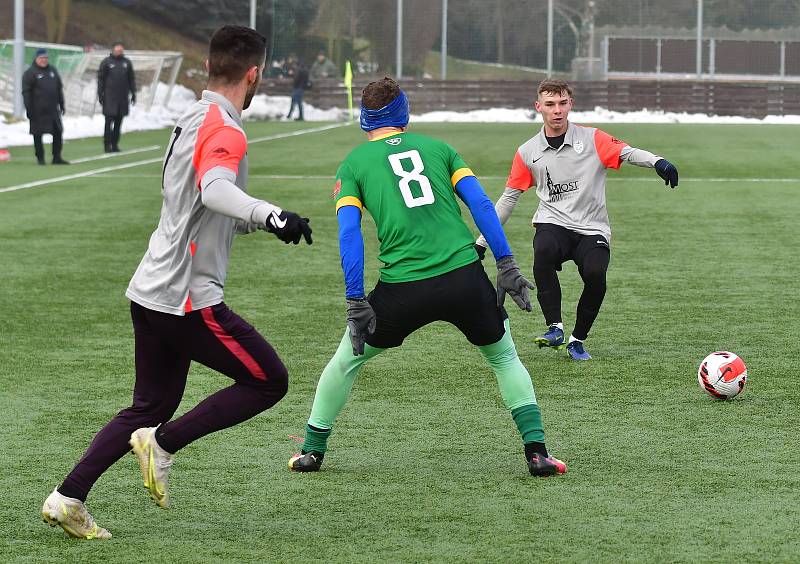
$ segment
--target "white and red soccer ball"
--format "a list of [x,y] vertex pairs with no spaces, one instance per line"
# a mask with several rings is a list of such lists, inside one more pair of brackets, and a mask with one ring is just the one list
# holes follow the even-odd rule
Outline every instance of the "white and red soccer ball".
[[723,400],[730,399],[741,393],[745,386],[747,379],[747,369],[742,359],[735,354],[727,351],[718,351],[710,354],[701,362],[698,371],[698,381],[701,388],[714,398]]

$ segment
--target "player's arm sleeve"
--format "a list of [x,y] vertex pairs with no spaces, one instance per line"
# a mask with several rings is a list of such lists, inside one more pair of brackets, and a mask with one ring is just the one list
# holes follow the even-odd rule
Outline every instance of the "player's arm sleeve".
[[[529,168],[525,163],[519,151],[517,151],[512,162],[512,166],[506,184],[506,189],[497,202],[495,206],[495,210],[501,223],[504,224],[511,215],[522,193],[526,191],[531,187],[535,185],[535,180],[534,176]],[[482,233],[476,242],[479,245],[485,247],[489,246],[486,239]]]
[[477,226],[492,252],[496,260],[512,254],[497,214],[491,201],[474,175],[467,175],[458,180],[455,186],[456,193],[467,206]]
[[[504,225],[513,212],[523,191],[515,188],[509,188],[507,187],[495,205],[495,211],[501,224]],[[481,234],[475,243],[484,247],[490,246],[483,234]]]
[[267,202],[249,196],[235,184],[240,162],[247,150],[246,140],[242,132],[229,126],[220,126],[210,133],[196,150],[196,168],[203,205],[213,211],[246,223],[264,227],[269,214],[278,208]]
[[364,241],[360,226],[361,218],[361,208],[351,205],[346,205],[339,208],[337,212],[339,244],[342,268],[345,281],[345,294],[347,298],[359,298],[364,297]]
[[663,158],[648,151],[636,148],[626,145],[620,153],[620,158],[621,160],[637,166],[649,168],[654,168],[656,162]]
[[345,281],[345,293],[347,298],[359,298],[364,297],[364,243],[360,225],[363,207],[361,191],[351,168],[348,163],[344,161],[337,171],[333,195],[336,202],[336,211],[339,228],[338,232],[341,263]]
[[619,169],[623,161],[620,154],[627,144],[615,138],[609,134],[597,128],[594,133],[594,141],[597,154],[601,162],[606,168]]
[[203,205],[212,211],[232,218],[248,225],[246,226],[237,223],[236,231],[247,233],[252,231],[252,224],[257,228],[265,228],[268,215],[277,209],[280,214],[280,209],[267,202],[251,197],[234,184],[235,175],[223,167],[217,167],[207,172],[201,181],[201,197]]

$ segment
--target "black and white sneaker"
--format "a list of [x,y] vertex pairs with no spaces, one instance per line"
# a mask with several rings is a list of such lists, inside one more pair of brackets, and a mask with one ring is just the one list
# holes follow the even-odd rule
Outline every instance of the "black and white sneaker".
[[288,466],[290,470],[297,472],[315,472],[320,470],[325,454],[314,451],[304,452],[294,455],[289,459]]

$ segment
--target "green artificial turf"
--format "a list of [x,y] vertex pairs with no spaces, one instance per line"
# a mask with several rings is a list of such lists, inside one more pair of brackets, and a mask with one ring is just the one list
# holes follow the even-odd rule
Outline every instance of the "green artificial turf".
[[[98,481],[86,504],[97,520],[115,535],[110,541],[79,542],[41,523],[40,506],[107,420],[130,403],[133,380],[133,341],[125,288],[147,245],[160,213],[160,163],[0,194],[0,489],[4,514],[0,524],[0,560],[7,562],[93,562],[322,561],[795,562],[800,560],[800,454],[798,450],[798,239],[795,224],[800,213],[796,151],[800,129],[788,126],[606,124],[601,127],[621,139],[669,158],[681,171],[680,187],[671,191],[649,170],[628,166],[609,172],[608,201],[613,233],[607,297],[586,346],[594,361],[571,363],[563,351],[537,350],[530,340],[544,329],[541,314],[509,309],[517,347],[534,380],[551,451],[570,466],[567,475],[537,480],[527,474],[516,429],[501,401],[494,378],[476,350],[452,327],[438,322],[365,365],[334,431],[322,473],[291,474],[285,464],[298,445],[288,436],[302,434],[320,372],[336,348],[344,328],[343,286],[331,192],[336,165],[364,137],[356,125],[250,145],[250,193],[312,218],[314,246],[286,246],[265,232],[238,238],[233,247],[225,302],[260,330],[281,355],[290,372],[290,392],[275,408],[241,425],[204,438],[178,453],[171,476],[172,510],[160,510],[145,496],[135,459],[127,455]],[[475,171],[492,199],[500,195],[515,149],[539,128],[533,125],[421,124],[413,129],[451,142]],[[13,148],[11,162],[0,163],[0,188],[162,156],[169,131],[125,134],[122,148],[162,145],[155,151],[65,167],[36,167],[31,148]],[[697,386],[696,369],[703,356],[720,348],[740,354],[751,376],[743,395],[729,402],[714,401]],[[530,219],[537,202],[534,192],[525,195],[505,229],[524,273],[532,268]],[[179,414],[229,381],[195,364]],[[561,272],[566,329],[571,329],[581,284],[572,262]],[[378,280],[374,225],[364,222],[368,289]],[[250,139],[322,124],[247,123]],[[67,159],[99,153],[99,139],[65,142]]]

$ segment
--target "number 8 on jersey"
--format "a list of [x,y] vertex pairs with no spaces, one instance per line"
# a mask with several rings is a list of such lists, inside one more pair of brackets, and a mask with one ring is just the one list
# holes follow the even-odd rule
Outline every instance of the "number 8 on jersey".
[[[400,177],[399,186],[404,201],[407,207],[412,208],[425,205],[432,204],[435,200],[430,181],[427,176],[420,174],[424,169],[424,164],[417,150],[408,151],[389,155],[388,159],[395,174]],[[417,182],[421,190],[421,196],[415,197],[412,192],[410,184],[413,181]],[[409,171],[406,171],[403,166],[403,160],[410,160],[413,168]]]

